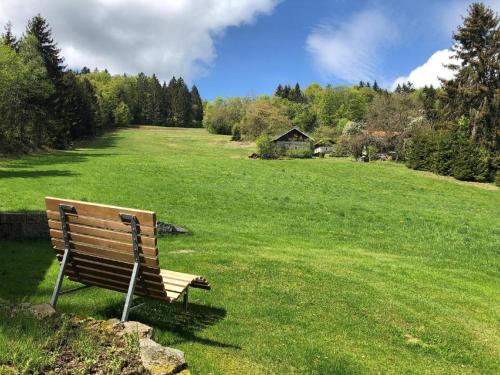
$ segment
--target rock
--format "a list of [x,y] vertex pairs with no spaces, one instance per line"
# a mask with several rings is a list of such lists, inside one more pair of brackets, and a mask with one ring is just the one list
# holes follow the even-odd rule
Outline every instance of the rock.
[[[120,337],[126,334],[137,334],[140,339],[146,338],[150,340],[153,334],[153,329],[149,326],[139,322],[133,321],[128,321],[123,323],[119,322],[123,327],[117,334]],[[116,323],[114,327],[118,326]]]
[[43,319],[50,316],[54,315],[56,312],[54,308],[50,305],[50,304],[46,303],[45,304],[33,305],[29,306],[28,309],[37,319]]
[[166,223],[161,221],[157,221],[157,228],[158,234],[186,234],[190,232],[184,228],[177,225],[173,224]]
[[145,368],[150,371],[154,375],[168,375],[181,373],[185,375],[189,374],[189,372],[186,373],[187,364],[183,352],[179,350],[162,346],[149,338],[142,338],[140,341],[140,354],[141,360]]

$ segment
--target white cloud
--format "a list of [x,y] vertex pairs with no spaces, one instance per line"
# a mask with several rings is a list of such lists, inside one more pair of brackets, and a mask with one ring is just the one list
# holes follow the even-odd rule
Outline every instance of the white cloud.
[[453,51],[446,49],[435,52],[423,65],[421,65],[411,71],[409,75],[400,77],[396,79],[392,86],[393,91],[399,84],[405,83],[409,81],[413,83],[416,88],[433,85],[435,88],[441,85],[439,78],[447,79],[448,80],[454,78],[454,73],[444,65],[452,64],[457,64],[457,59],[453,58]]
[[355,15],[345,22],[338,24],[323,24],[310,34],[306,41],[306,48],[311,54],[316,65],[323,74],[328,77],[333,76],[349,82],[356,82],[360,80],[372,80],[380,78],[379,64],[381,63],[381,52],[388,46],[392,45],[398,38],[398,31],[395,23],[378,10],[365,10]]
[[19,35],[23,32],[28,19],[39,12],[47,18],[53,30],[54,37],[66,58],[66,64],[71,67],[107,68],[110,72],[135,74],[142,71],[148,74],[156,73],[159,77],[166,80],[175,75],[190,80],[206,73],[214,63],[216,57],[215,40],[222,35],[228,27],[251,23],[261,14],[270,14],[280,0],[95,0],[78,1],[57,0],[0,0],[0,23],[5,24],[9,19],[13,22],[15,32]]

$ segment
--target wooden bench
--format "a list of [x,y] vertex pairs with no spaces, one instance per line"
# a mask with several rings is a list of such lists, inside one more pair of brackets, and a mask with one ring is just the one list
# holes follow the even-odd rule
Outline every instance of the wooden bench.
[[[148,297],[172,303],[182,297],[184,309],[187,309],[189,287],[211,290],[210,285],[205,278],[195,275],[159,269],[157,242],[157,227],[156,216],[154,212],[117,207],[86,202],[47,197],[45,201],[52,245],[56,255],[60,262],[60,268],[50,304],[55,308],[59,295],[91,286],[95,286],[127,293],[121,321],[126,321],[132,306],[133,294]],[[61,291],[63,276],[85,285],[66,291]]]

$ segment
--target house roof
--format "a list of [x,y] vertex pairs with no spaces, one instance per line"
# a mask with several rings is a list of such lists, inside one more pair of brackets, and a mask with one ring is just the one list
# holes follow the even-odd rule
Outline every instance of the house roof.
[[272,139],[271,141],[277,141],[281,138],[285,136],[294,131],[296,131],[300,133],[311,140],[314,141],[314,139],[310,136],[298,128],[297,127],[293,127],[284,133]]

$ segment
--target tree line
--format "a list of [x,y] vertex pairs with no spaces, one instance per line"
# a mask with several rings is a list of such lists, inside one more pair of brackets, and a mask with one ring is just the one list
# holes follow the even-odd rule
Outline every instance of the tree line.
[[107,71],[91,70],[85,67],[79,71],[73,71],[64,66],[64,59],[52,36],[50,25],[40,14],[29,20],[24,35],[19,39],[13,34],[11,22],[7,24],[0,40],[0,154],[27,152],[47,148],[66,149],[77,139],[93,137],[113,128],[137,124],[189,127],[202,127],[203,105],[198,89],[194,86],[189,90],[183,79],[173,77],[170,82],[161,84],[155,75],[149,76],[142,73],[135,76],[112,75]]
[[382,153],[390,154],[396,160],[403,161],[411,168],[428,170],[464,180],[491,181],[500,175],[500,100],[500,42],[499,17],[493,10],[480,3],[473,3],[468,9],[468,13],[463,22],[453,35],[454,43],[453,49],[458,61],[448,67],[456,73],[452,80],[443,80],[440,88],[426,87],[417,90],[411,82],[399,84],[393,92],[381,88],[377,82],[362,82],[354,86],[337,86],[312,84],[302,90],[298,83],[294,86],[280,84],[272,96],[220,98],[205,104],[204,126],[212,133],[229,134],[236,140],[264,140],[285,131],[294,126],[312,134],[315,140],[333,142],[336,156],[360,156],[365,150],[373,160]]

